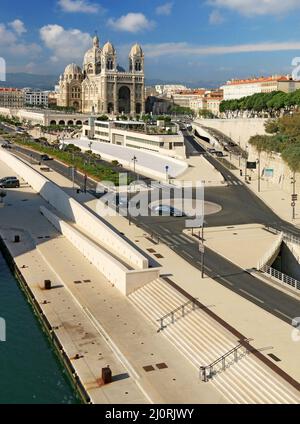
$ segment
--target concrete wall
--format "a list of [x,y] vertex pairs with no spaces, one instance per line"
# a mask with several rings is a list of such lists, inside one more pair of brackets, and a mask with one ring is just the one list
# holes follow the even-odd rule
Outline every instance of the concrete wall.
[[[260,161],[261,175],[262,180],[269,182],[276,185],[281,189],[288,193],[292,194],[293,188],[291,181],[293,174],[289,167],[283,160],[280,154],[272,152],[261,152],[260,155],[253,146],[249,146],[249,161],[256,161],[259,157]],[[300,189],[300,173],[296,173],[296,192],[299,193]],[[273,176],[264,176],[264,169],[273,169]],[[253,179],[257,179],[257,170],[254,171],[248,170],[248,174],[253,176]],[[288,202],[291,199],[287,199]]]
[[1,149],[0,154],[0,159],[4,161],[7,165],[13,169],[26,181],[49,203],[60,212],[68,219],[79,225],[82,230],[87,232],[101,244],[103,244],[116,253],[116,255],[121,255],[133,268],[142,269],[147,269],[149,265],[147,258],[140,253],[118,234],[110,228],[103,222],[52,182],[40,174],[25,163],[11,154]]
[[158,278],[159,276],[159,268],[143,270],[131,271],[115,258],[109,254],[79,231],[71,225],[62,220],[48,209],[42,206],[40,208],[41,212],[57,230],[65,236],[95,267],[112,283],[120,290],[122,294],[126,296],[146,284]]
[[300,251],[300,246],[295,244],[296,243],[286,242],[288,243],[283,243],[281,253],[281,267],[280,271],[287,275],[288,275],[300,281],[300,267],[299,263]]
[[264,125],[267,120],[258,118],[252,119],[243,118],[237,119],[196,119],[194,124],[197,124],[218,130],[225,134],[238,144],[240,143],[241,147],[245,148],[248,143],[250,137],[258,134],[261,135],[265,134],[265,129]]

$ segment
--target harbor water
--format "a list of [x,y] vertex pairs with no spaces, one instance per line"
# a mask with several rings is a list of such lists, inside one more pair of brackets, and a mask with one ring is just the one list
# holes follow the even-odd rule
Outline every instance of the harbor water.
[[0,340],[5,336],[6,341],[0,341],[0,404],[66,404],[81,403],[75,391],[70,382],[62,364],[58,358],[30,305],[0,252],[0,318]]

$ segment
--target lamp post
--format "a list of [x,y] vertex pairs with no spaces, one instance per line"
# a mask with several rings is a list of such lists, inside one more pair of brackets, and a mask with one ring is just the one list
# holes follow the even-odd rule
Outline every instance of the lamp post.
[[169,178],[169,166],[167,165],[165,166],[166,176],[166,181],[168,184]]
[[199,233],[199,251],[201,254],[201,277],[203,280],[204,276],[204,257],[205,253],[204,238],[204,222],[203,222],[201,230],[201,242],[200,239],[200,230]]
[[245,183],[247,180],[247,169],[248,153],[248,145],[246,145],[246,150],[245,165]]
[[292,200],[291,207],[292,205],[292,218],[294,221],[295,217],[295,210],[297,198],[296,189],[296,185],[295,170],[293,173],[293,177],[291,177],[291,184],[293,185]]
[[[136,179],[137,179],[136,170],[136,165],[137,161],[138,161],[136,156],[134,155],[132,159],[133,163],[135,178]],[[135,189],[135,184],[134,187]]]
[[259,152],[259,157],[256,161],[256,162],[258,166],[258,192],[260,192],[261,188],[261,171],[260,158],[260,154]]

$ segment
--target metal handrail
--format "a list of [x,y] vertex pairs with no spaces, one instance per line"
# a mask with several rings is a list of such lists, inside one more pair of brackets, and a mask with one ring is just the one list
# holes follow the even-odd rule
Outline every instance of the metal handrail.
[[[292,242],[300,245],[300,237],[295,236],[291,234],[283,232],[283,238],[284,240]],[[280,234],[281,232],[281,231],[267,225],[266,224],[265,229],[266,229],[271,232],[275,234]]]
[[285,285],[287,285],[294,289],[298,291],[300,290],[300,281],[296,280],[296,279],[285,274],[267,265],[264,265],[261,269],[260,271],[265,273],[269,275],[272,278],[281,283]]
[[171,317],[172,321],[171,322],[173,325],[175,322],[175,314],[181,310],[182,312],[182,317],[186,316],[185,315],[185,308],[191,304],[193,306],[193,310],[197,309],[196,308],[196,299],[197,301],[196,297],[194,300],[190,300],[171,311],[162,317],[156,320],[158,322],[160,322],[160,329],[157,331],[163,331],[166,327],[165,325],[164,327],[164,322],[167,318]]
[[[245,347],[244,344],[249,342],[253,340],[254,339],[245,339],[245,340],[235,347],[207,366],[200,366],[200,376],[202,380],[202,381],[207,382],[209,378],[213,378],[213,368],[222,361],[222,370],[225,371],[226,367],[226,358],[230,356],[232,354],[234,354],[234,361],[238,363],[238,357],[237,353],[240,348]],[[209,375],[207,375],[206,370],[209,370]],[[246,349],[247,353],[249,352],[248,348],[247,350]]]

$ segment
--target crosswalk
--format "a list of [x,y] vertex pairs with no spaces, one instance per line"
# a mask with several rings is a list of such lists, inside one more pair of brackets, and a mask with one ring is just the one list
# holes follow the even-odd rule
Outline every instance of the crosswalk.
[[172,245],[177,246],[187,245],[191,244],[191,245],[195,244],[195,241],[194,241],[189,237],[184,234],[172,234],[171,231],[162,227],[158,226],[158,230],[160,235],[160,240],[164,242],[168,245]]
[[235,178],[230,176],[226,176],[225,178],[226,182],[229,186],[242,186],[245,184],[239,180],[235,179]]
[[[296,404],[300,402],[299,392],[291,386],[252,355],[248,355],[222,372],[207,384],[212,384],[229,403],[250,404]],[[167,326],[161,333],[162,337],[167,337],[176,347],[195,367],[196,373],[200,366],[208,365],[238,344],[233,335],[226,330],[199,308],[182,318],[178,318],[175,323]],[[158,279],[132,293],[129,298],[136,308],[157,327],[159,327],[158,319],[186,302],[186,298],[162,280]]]

